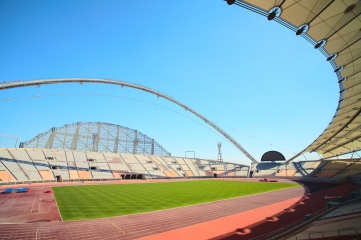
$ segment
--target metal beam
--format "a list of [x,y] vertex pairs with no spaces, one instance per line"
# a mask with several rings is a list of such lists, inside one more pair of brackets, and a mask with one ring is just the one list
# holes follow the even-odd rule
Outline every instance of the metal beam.
[[85,82],[90,83],[99,83],[117,85],[124,87],[124,86],[136,89],[150,93],[163,98],[174,103],[179,106],[190,112],[207,123],[221,134],[254,163],[257,163],[257,160],[250,155],[239,143],[228,134],[215,124],[194,110],[190,108],[184,104],[171,97],[167,95],[147,87],[140,85],[116,80],[104,79],[82,78],[59,78],[57,79],[47,79],[24,81],[20,81],[6,82],[0,83],[0,90],[4,90],[14,88],[33,86],[43,85],[48,84],[71,83],[81,83]]
[[76,131],[75,132],[73,137],[72,142],[70,149],[71,150],[77,150],[77,146],[79,134],[80,127],[81,123],[77,123]]

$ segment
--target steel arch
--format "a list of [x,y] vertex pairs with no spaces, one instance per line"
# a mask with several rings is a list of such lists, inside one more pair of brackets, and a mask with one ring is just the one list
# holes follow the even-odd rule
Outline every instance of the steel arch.
[[136,89],[150,93],[163,98],[174,103],[179,106],[190,112],[207,123],[221,134],[228,140],[238,149],[250,159],[253,163],[257,163],[256,159],[255,159],[234,139],[228,134],[215,124],[194,110],[185,105],[173,98],[167,95],[147,87],[137,84],[115,80],[107,79],[82,78],[57,78],[55,79],[45,79],[25,81],[20,81],[6,82],[0,83],[0,90],[4,90],[14,88],[42,85],[45,84],[72,83],[81,83],[85,82],[90,83],[99,83],[117,85],[124,86]]

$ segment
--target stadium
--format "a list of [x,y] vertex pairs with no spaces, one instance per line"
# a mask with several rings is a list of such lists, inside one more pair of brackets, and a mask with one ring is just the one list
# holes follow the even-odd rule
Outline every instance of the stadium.
[[[68,115],[75,123],[65,122],[61,125],[55,125],[57,116],[49,113],[60,106],[49,105],[41,117],[54,125],[46,130],[36,130],[38,134],[18,142],[17,137],[1,135],[1,139],[16,139],[15,144],[0,147],[0,239],[339,239],[361,239],[361,165],[359,152],[361,148],[360,84],[361,78],[361,2],[341,0],[312,1],[304,0],[248,1],[229,0],[221,1],[227,11],[252,14],[264,21],[277,22],[296,38],[300,38],[332,67],[333,80],[330,84],[339,86],[337,108],[330,122],[320,135],[300,151],[287,158],[278,151],[266,151],[261,158],[256,157],[235,137],[205,114],[201,114],[186,101],[181,101],[153,88],[129,82],[104,78],[51,78],[34,80],[6,81],[0,83],[0,93],[23,90],[22,95],[31,87],[40,88],[55,86],[98,84],[145,93],[176,106],[205,125],[240,153],[246,161],[228,161],[222,154],[222,145],[219,141],[217,160],[208,156],[196,157],[195,150],[186,150],[184,156],[171,154],[170,143],[180,141],[173,132],[167,132],[167,138],[158,138],[157,131],[152,129],[140,130],[114,122],[104,122],[97,108],[86,105],[76,111],[86,115],[94,112],[98,113],[99,121],[85,121],[74,119],[71,113],[58,111],[59,115]],[[23,126],[32,116],[21,116],[20,120]],[[125,114],[119,106],[112,106],[113,112]],[[196,132],[187,132],[187,141],[191,142]],[[320,158],[302,159],[309,152]],[[17,114],[3,111],[4,118]],[[152,112],[141,120],[150,120]]]

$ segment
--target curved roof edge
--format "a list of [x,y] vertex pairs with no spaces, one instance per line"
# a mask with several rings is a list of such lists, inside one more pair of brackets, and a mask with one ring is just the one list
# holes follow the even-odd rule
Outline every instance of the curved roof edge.
[[325,60],[329,61],[334,70],[339,86],[339,101],[334,115],[327,127],[319,136],[319,137],[303,150],[288,160],[289,162],[305,152],[317,152],[321,154],[323,158],[338,156],[357,151],[361,149],[361,54],[361,1],[355,0],[344,1],[324,0],[325,1],[293,0],[262,1],[256,0],[225,0],[230,5],[236,5],[259,14],[277,22],[293,31],[297,36],[301,36],[309,42],[325,56]]

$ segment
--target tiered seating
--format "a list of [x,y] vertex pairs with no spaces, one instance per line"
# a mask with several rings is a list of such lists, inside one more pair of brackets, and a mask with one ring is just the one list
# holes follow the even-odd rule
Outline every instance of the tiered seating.
[[211,169],[214,170],[220,171],[224,171],[226,170],[225,165],[226,164],[222,163],[214,162],[215,163],[211,163]]
[[42,178],[39,173],[29,156],[25,150],[26,149],[8,149],[8,150],[10,153],[18,163],[20,167],[25,173],[29,179],[29,180],[33,180],[38,181],[36,180],[41,180]]
[[235,176],[235,172],[233,171],[228,171],[227,174],[227,176],[231,177]]
[[[150,160],[154,163],[159,170],[158,170],[154,171],[148,170],[150,174],[159,176],[168,177],[178,177],[178,174],[171,169],[170,167],[168,168],[166,163],[161,157],[153,156],[148,156]],[[162,170],[162,173],[158,172],[160,170],[161,172]]]
[[204,166],[203,169],[207,172],[211,172],[211,165],[209,164],[205,165],[202,166]]
[[193,165],[197,171],[200,177],[201,176],[207,176],[205,171],[204,170],[204,169],[201,164],[201,161],[197,159],[191,159],[191,160],[193,163]]
[[273,176],[276,174],[277,170],[280,165],[280,163],[272,162],[263,162],[255,164],[252,167],[253,172],[253,176],[258,177]]
[[356,170],[361,171],[361,160],[356,161],[352,162],[348,168],[350,170]]
[[202,165],[203,170],[208,171],[210,171],[211,170],[210,165],[210,161],[206,160],[200,160],[200,164]]
[[13,175],[16,179],[16,180],[21,181],[26,181],[30,179],[25,175],[25,174],[16,161],[17,160],[3,159],[2,162],[6,167]]
[[121,156],[125,163],[130,164],[138,164],[140,163],[137,159],[133,154],[121,154]]
[[34,160],[32,161],[34,165],[38,171],[42,178],[42,179],[47,180],[53,180],[55,179],[53,174],[48,163],[48,161],[40,161],[42,160],[36,161]]
[[[66,153],[64,150],[49,149],[44,149],[43,151],[46,159],[48,162],[50,166],[50,168],[55,178],[59,177],[64,180],[65,179],[70,179],[69,175],[67,158]],[[41,173],[43,177],[43,175],[49,177],[49,174],[45,173]]]
[[217,174],[217,175],[222,177],[223,176],[227,176],[228,174],[226,172],[226,168],[224,163],[217,162],[213,161],[215,162],[211,162],[210,167],[210,171],[211,169],[212,174]]
[[335,174],[331,176],[331,178],[340,180],[345,179],[349,176],[357,175],[357,174],[361,173],[361,171],[356,169],[354,169],[353,162],[349,161],[330,161],[323,167],[321,172],[318,174],[322,174],[325,171],[333,171],[337,172]]
[[186,176],[186,174],[181,165],[179,165],[175,158],[171,157],[168,157],[162,156],[162,158],[165,162],[168,169],[171,168],[170,172],[171,171],[177,172],[176,173],[177,175],[181,177]]
[[47,171],[43,170],[40,170],[39,173],[41,176],[43,180],[55,180],[54,176],[52,171],[46,170]]
[[183,158],[177,157],[172,158],[176,160],[178,164],[182,165],[186,165],[186,163]]
[[321,170],[321,171],[313,175],[313,177],[325,178],[329,178],[336,175],[340,170],[328,169],[324,169],[326,170]]
[[15,180],[21,181],[25,181],[29,180],[29,179],[21,168],[19,164],[18,163],[8,151],[9,150],[4,149],[0,149],[0,156],[2,164],[10,171],[15,178]]
[[124,173],[130,172],[130,169],[120,156],[119,154],[115,153],[104,153],[104,155],[106,162],[107,162],[112,173],[115,178],[119,178],[119,172],[126,172]]
[[10,181],[14,181],[15,179],[7,170],[4,165],[0,162],[0,181],[5,182]]
[[276,174],[276,176],[285,177],[289,177],[294,176],[297,171],[297,170],[298,167],[296,163],[292,162],[291,162],[287,164],[288,165],[284,164],[280,165]]
[[161,165],[161,168],[166,169],[167,169],[166,165],[168,164],[161,158],[163,157],[157,156],[149,156],[152,161],[159,165]]
[[174,171],[168,170],[164,170],[164,174],[168,177],[179,177],[179,175]]
[[300,162],[300,166],[294,176],[296,177],[303,176],[312,176],[316,173],[316,169],[319,169],[327,163],[326,161],[308,161],[304,162]]
[[322,178],[328,178],[332,177],[336,175],[342,170],[349,165],[344,160],[343,162],[339,161],[324,161],[325,163],[322,167],[318,169],[318,171],[312,176]]
[[151,160],[148,156],[144,155],[134,155],[134,156],[140,163],[144,164],[149,163],[153,163],[152,158]]
[[188,177],[194,176],[192,171],[189,170],[185,170],[186,176],[190,176]]
[[65,151],[65,159],[69,162],[75,162],[74,155],[73,156],[73,151]]
[[284,169],[282,170],[281,170],[278,172],[277,172],[275,176],[288,177],[294,176],[296,174],[297,170],[287,169],[288,170]]
[[27,153],[33,162],[34,161],[46,161],[45,156],[43,150],[39,149],[25,149]]
[[157,170],[150,170],[148,171],[151,176],[163,177],[167,177],[167,175],[163,172],[165,171]]
[[163,170],[164,174],[168,177],[180,177],[177,172],[173,170],[173,169],[162,157],[152,156],[151,158],[158,163]]
[[[62,177],[60,178],[64,180],[66,179],[70,179],[69,172],[67,169],[66,161],[65,163],[63,162],[58,162],[56,163],[58,168],[56,169],[52,169],[53,174],[55,177],[55,178],[59,176]],[[54,167],[56,166],[51,166]],[[64,165],[61,165],[62,164]]]
[[223,170],[219,171],[220,170],[213,170],[212,173],[214,174],[218,174],[216,175],[221,176],[222,175],[223,177],[224,171]]
[[68,160],[64,150],[50,149],[43,149],[43,152],[46,158],[46,160],[50,161],[54,160],[63,162]]
[[0,170],[0,182],[10,182],[15,181],[15,179],[8,171],[4,171]]
[[[80,171],[88,171],[90,169],[89,165],[88,160],[85,153],[83,152],[77,151],[73,151],[73,155],[75,160],[75,164],[79,172]],[[80,174],[79,175],[80,177]]]
[[123,157],[124,162],[126,162],[131,172],[143,174],[149,174],[149,173],[137,159],[134,155],[128,154],[124,155],[121,155],[122,159]]
[[[161,156],[154,156],[130,154],[107,153],[74,151],[70,150],[44,149],[0,149],[0,181],[37,181],[50,180],[55,181],[67,181],[83,179],[108,179],[121,178],[125,176],[130,176],[129,173],[136,174],[144,174],[145,178],[162,177],[188,177],[213,176],[213,172],[220,174],[229,174],[223,176],[246,176],[247,168],[240,170],[239,165],[227,163],[179,157]],[[209,168],[209,171],[204,169]]]
[[129,164],[130,167],[133,172],[146,172],[148,173],[142,164],[138,163],[132,163],[134,164]]
[[361,174],[361,162],[360,160],[358,161],[348,161],[348,166],[342,170],[336,175],[332,178],[342,179],[345,179],[350,176],[355,176]]
[[226,163],[224,165],[224,173],[220,175],[223,176],[234,177],[235,175],[235,173],[237,166],[238,165]]
[[77,170],[69,170],[69,175],[70,179],[79,179],[79,175]]
[[189,168],[192,172],[193,176],[200,176],[200,174],[196,166],[195,167],[195,162],[194,162],[195,160],[184,158],[186,159],[182,159],[185,161]]
[[113,171],[112,173],[115,179],[116,178],[122,178],[121,174],[118,172]]
[[78,174],[80,179],[88,179],[92,178],[89,171],[82,170],[78,170]]
[[181,173],[186,175],[185,176],[191,177],[194,176],[199,176],[198,171],[197,173],[195,169],[194,172],[192,169],[193,163],[185,159],[178,157],[174,157],[175,161],[180,165],[180,168],[185,172]]
[[140,164],[147,170],[148,173],[149,171],[149,174],[159,176],[166,177],[165,173],[159,168],[157,164],[153,163],[142,163],[144,164]]
[[108,163],[106,162],[103,154],[98,152],[87,152],[86,154],[90,168],[91,172],[93,178],[102,179],[114,178],[114,177],[111,170],[110,169]]
[[54,176],[51,170],[45,155],[42,149],[25,149],[36,169],[43,180],[55,180]]
[[242,167],[240,168],[236,168],[235,173],[234,171],[235,175],[235,176],[242,177],[246,177],[248,176],[249,168],[247,167]]

